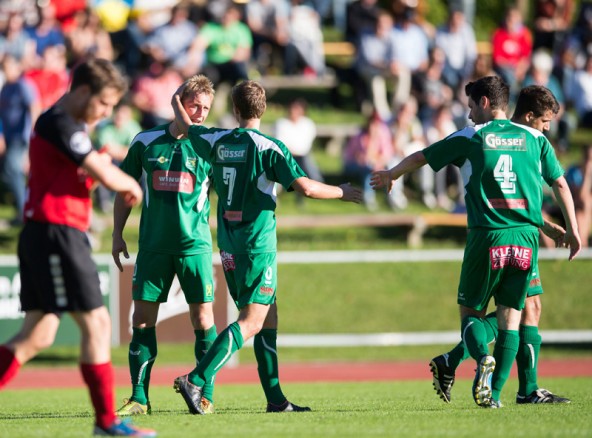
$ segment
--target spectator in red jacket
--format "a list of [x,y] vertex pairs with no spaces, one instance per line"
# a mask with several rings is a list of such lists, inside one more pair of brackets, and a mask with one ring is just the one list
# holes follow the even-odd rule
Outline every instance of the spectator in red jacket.
[[511,92],[516,92],[520,86],[529,68],[533,44],[533,38],[531,32],[524,24],[522,14],[517,7],[512,6],[507,9],[503,24],[494,31],[492,39],[492,57],[494,70],[500,75],[511,88]]

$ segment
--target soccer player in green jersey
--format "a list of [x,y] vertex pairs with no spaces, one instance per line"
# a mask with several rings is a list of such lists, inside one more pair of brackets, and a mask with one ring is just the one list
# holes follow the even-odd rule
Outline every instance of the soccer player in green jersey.
[[[552,187],[566,222],[566,231],[562,244],[570,249],[570,261],[578,254],[581,247],[575,217],[573,202],[560,165],[549,142],[540,131],[511,122],[506,116],[510,88],[497,76],[488,76],[467,84],[465,90],[469,100],[469,118],[477,125],[462,129],[425,149],[409,156],[391,170],[372,173],[371,183],[374,188],[390,188],[396,179],[428,163],[436,171],[448,164],[459,165],[464,180],[469,229],[457,297],[461,319],[461,336],[470,354],[477,362],[477,369],[472,391],[474,400],[479,406],[501,408],[500,395],[518,350],[521,313],[532,275],[537,268],[538,246],[538,229],[543,225],[542,212],[542,179]],[[492,357],[488,350],[485,316],[488,303],[495,296],[499,331]]]
[[[559,403],[570,403],[569,399],[556,395],[545,389],[538,386],[537,379],[537,372],[538,360],[541,344],[541,337],[538,331],[538,327],[541,313],[541,300],[540,296],[543,291],[537,269],[530,281],[524,308],[522,314],[519,331],[520,341],[516,358],[518,372],[519,386],[516,402],[520,404]],[[518,97],[516,108],[512,118],[513,122],[533,128],[543,132],[550,129],[550,123],[559,111],[559,105],[551,91],[544,87],[534,85],[522,89]],[[451,399],[451,389],[455,379],[455,370],[469,355],[464,343],[460,342],[449,352],[434,358],[430,363],[430,367],[433,374],[433,382],[435,390],[442,400],[448,403]],[[564,228],[546,221],[541,231],[553,239],[559,245],[565,233]],[[492,312],[485,316],[488,343],[492,342],[497,338],[498,328],[496,313]]]
[[[151,370],[157,355],[156,325],[160,304],[167,301],[173,278],[177,276],[189,307],[189,313],[195,334],[194,351],[196,362],[200,362],[217,335],[213,314],[214,291],[212,265],[212,240],[208,222],[210,206],[208,197],[211,165],[197,156],[186,135],[179,132],[174,121],[139,133],[133,140],[128,153],[119,167],[138,181],[144,172],[146,176],[146,194],[140,219],[139,249],[132,281],[133,308],[132,325],[133,334],[129,349],[129,364],[132,387],[132,395],[117,412],[119,416],[150,413],[149,388]],[[193,123],[202,124],[207,118],[214,96],[214,90],[210,80],[201,74],[187,81],[181,100]],[[129,258],[122,233],[131,210],[118,195],[115,201],[112,255],[117,266],[121,271],[120,253]],[[208,413],[214,412],[212,386],[202,400],[202,409]]]
[[206,128],[193,124],[181,104],[180,95],[176,93],[172,102],[180,132],[187,134],[199,156],[212,164],[214,186],[218,196],[218,244],[229,290],[239,310],[239,319],[221,332],[202,361],[188,374],[175,379],[174,388],[182,395],[192,414],[204,414],[201,404],[202,395],[214,381],[217,372],[248,338],[255,337],[254,345],[260,379],[268,402],[267,412],[288,412],[311,410],[290,403],[283,394],[279,385],[276,341],[277,327],[276,289],[277,285],[276,236],[276,183],[280,183],[288,191],[294,190],[310,198],[340,200],[361,203],[361,191],[348,185],[332,186],[308,179],[283,143],[259,132],[260,120],[266,108],[266,98],[264,88],[255,81],[245,81],[232,88],[233,112],[239,123],[239,128],[233,129]]

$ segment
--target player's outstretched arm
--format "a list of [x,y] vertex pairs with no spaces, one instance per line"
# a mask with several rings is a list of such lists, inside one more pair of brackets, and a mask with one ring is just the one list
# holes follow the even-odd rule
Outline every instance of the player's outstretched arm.
[[581,241],[579,235],[573,199],[567,183],[564,177],[562,176],[553,182],[552,188],[556,199],[562,212],[566,227],[566,232],[563,237],[561,246],[563,246],[570,249],[570,253],[569,260],[573,260],[578,254],[581,248]]
[[136,180],[118,168],[105,158],[106,154],[101,154],[96,151],[92,151],[87,155],[82,163],[82,168],[87,171],[90,176],[112,191],[119,193],[123,198],[126,204],[131,207],[139,204],[142,200],[142,189]]
[[416,170],[428,163],[422,151],[418,151],[408,156],[394,167],[389,170],[372,172],[370,183],[373,189],[377,190],[385,188],[389,192],[391,191],[395,180],[406,174]]
[[362,200],[362,192],[359,188],[353,187],[348,183],[338,186],[328,185],[306,177],[299,177],[292,184],[292,188],[296,191],[309,198],[318,199],[339,199],[348,202],[360,203]]

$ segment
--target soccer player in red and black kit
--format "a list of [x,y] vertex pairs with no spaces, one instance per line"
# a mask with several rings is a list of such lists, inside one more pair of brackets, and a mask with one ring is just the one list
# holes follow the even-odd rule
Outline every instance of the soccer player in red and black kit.
[[90,127],[109,115],[126,90],[126,82],[116,68],[107,60],[95,59],[82,63],[73,71],[71,88],[56,104],[40,116],[36,123],[30,144],[30,172],[28,182],[28,193],[24,209],[24,226],[19,239],[18,248],[21,284],[21,308],[25,313],[24,322],[20,332],[4,345],[0,346],[0,388],[13,378],[21,366],[42,350],[52,345],[63,313],[68,311],[81,330],[80,368],[96,414],[95,435],[141,436],[145,437],[157,435],[153,430],[140,429],[118,419],[114,412],[114,381],[110,355],[111,323],[109,314],[103,303],[96,266],[91,257],[91,250],[86,233],[89,226],[91,210],[90,192],[95,181],[120,194],[131,207],[142,201],[142,191],[137,182],[111,163],[108,155],[94,151],[87,131]]

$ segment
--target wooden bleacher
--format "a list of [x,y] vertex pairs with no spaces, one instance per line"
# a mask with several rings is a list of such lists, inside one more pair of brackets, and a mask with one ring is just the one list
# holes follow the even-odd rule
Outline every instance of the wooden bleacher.
[[323,76],[286,75],[270,75],[261,77],[258,81],[268,92],[272,93],[280,89],[316,89],[314,88],[328,89],[337,86],[337,78],[332,74],[327,74]]

